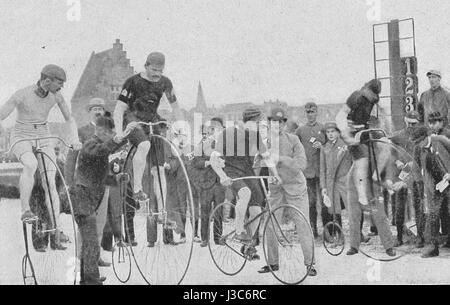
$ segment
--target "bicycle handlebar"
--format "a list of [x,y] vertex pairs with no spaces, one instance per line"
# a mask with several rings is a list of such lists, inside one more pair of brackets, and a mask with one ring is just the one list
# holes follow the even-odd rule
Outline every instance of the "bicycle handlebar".
[[141,121],[140,122],[136,122],[137,124],[142,125],[153,127],[154,126],[161,125],[165,124],[163,125],[171,126],[171,124],[169,122],[165,121],[160,121],[152,123],[153,122],[147,122],[149,123]]
[[233,182],[242,180],[253,179],[272,179],[276,177],[273,176],[250,176],[246,177],[242,177],[233,179],[230,180]]
[[45,136],[47,137],[43,137],[27,138],[18,140],[12,144],[7,152],[7,154],[10,154],[13,148],[19,143],[29,141],[37,141],[51,139],[55,139],[62,143],[65,146],[69,148],[73,148],[73,145],[68,144],[65,140],[58,136]]
[[363,134],[373,132],[382,132],[384,137],[388,137],[387,136],[386,132],[382,129],[365,129],[367,130],[362,130],[356,133],[355,138],[355,140],[359,143],[360,143],[361,137]]

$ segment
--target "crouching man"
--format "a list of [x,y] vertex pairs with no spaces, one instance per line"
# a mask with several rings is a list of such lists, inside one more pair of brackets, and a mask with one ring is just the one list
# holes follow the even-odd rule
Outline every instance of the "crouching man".
[[[106,181],[109,171],[109,155],[120,147],[123,142],[123,138],[119,137],[114,137],[114,124],[112,119],[108,117],[102,116],[96,119],[95,134],[84,143],[81,150],[78,155],[77,167],[75,168],[74,164],[70,167],[68,166],[64,171],[69,175],[75,174],[74,184],[70,186],[70,195],[72,200],[75,218],[81,237],[81,274],[80,285],[101,285],[105,278],[100,278],[98,264],[100,253],[100,247],[98,237],[96,219],[96,212],[100,205],[106,188]],[[124,134],[127,135],[130,131],[131,126],[129,126]]]

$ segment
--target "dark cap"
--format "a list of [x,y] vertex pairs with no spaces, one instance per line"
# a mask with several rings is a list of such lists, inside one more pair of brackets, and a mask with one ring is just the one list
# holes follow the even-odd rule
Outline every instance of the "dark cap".
[[440,71],[436,70],[429,70],[426,75],[427,75],[427,77],[431,76],[432,75],[439,76],[437,77],[442,78],[442,75]]
[[66,74],[64,70],[60,67],[56,65],[52,64],[49,64],[42,69],[41,74],[51,78],[55,78],[57,79],[65,82],[66,80]]
[[428,136],[429,132],[428,128],[424,126],[420,126],[415,128],[414,128],[411,135],[411,141],[412,141],[416,143],[420,142]]
[[411,111],[407,113],[406,112],[405,119],[408,122],[413,122],[418,123],[420,119],[420,115],[417,111],[413,110],[415,111]]
[[256,107],[252,107],[247,109],[243,112],[243,122],[245,123],[249,121],[258,121],[262,119],[262,113],[260,109]]
[[276,107],[271,110],[271,115],[267,118],[272,121],[282,121],[286,122],[287,121],[287,117],[285,112],[282,108]]
[[316,103],[312,102],[308,102],[305,106],[305,109],[306,111],[311,110],[317,110],[318,107]]
[[325,125],[325,130],[332,129],[334,129],[340,132],[340,130],[335,122],[327,122]]
[[147,58],[146,65],[149,65],[158,68],[164,68],[165,64],[165,57],[162,53],[158,52],[153,52],[149,54]]
[[444,121],[444,117],[442,116],[440,112],[434,112],[430,114],[429,113],[428,120],[431,123],[433,123],[437,121]]
[[114,125],[114,120],[109,116],[100,116],[95,120],[96,127],[102,127],[111,130],[113,130],[115,126]]

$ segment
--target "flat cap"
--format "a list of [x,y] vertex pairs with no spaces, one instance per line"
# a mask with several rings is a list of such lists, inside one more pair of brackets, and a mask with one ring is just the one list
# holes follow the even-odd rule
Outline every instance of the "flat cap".
[[335,122],[327,122],[325,125],[325,130],[332,129],[334,129],[340,132],[340,130]]
[[429,113],[428,120],[431,123],[438,121],[443,121],[444,119],[444,115],[443,117],[439,111],[435,112],[434,112],[430,114]]
[[60,67],[56,65],[52,64],[48,64],[50,65],[47,65],[42,69],[41,74],[45,75],[51,78],[55,78],[57,79],[65,82],[66,80],[66,74],[64,70]]
[[148,55],[146,63],[148,65],[159,68],[164,68],[165,64],[165,55],[159,52],[153,52]]
[[438,76],[438,77],[442,78],[442,75],[440,71],[436,70],[429,70],[426,75],[427,75],[427,77],[431,76],[432,75]]
[[305,106],[305,110],[317,110],[318,107],[316,103],[312,102],[308,102]]

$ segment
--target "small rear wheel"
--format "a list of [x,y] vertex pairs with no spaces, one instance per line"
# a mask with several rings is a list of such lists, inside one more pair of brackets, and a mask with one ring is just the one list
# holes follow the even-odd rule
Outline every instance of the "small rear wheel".
[[234,240],[235,230],[235,207],[233,204],[225,202],[215,207],[210,216],[209,222],[211,224],[209,234],[208,245],[212,260],[218,269],[224,274],[232,276],[238,274],[244,267],[247,260],[241,252],[242,244]]

